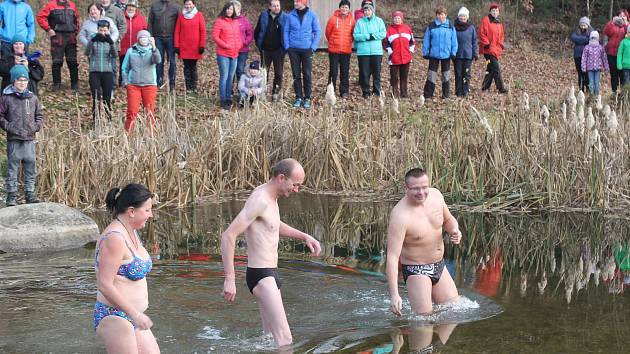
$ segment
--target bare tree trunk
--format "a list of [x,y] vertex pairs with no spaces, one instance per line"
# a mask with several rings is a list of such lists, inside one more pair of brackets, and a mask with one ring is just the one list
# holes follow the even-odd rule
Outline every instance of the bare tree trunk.
[[614,0],[610,0],[609,17],[609,19],[612,19],[613,15],[614,4]]

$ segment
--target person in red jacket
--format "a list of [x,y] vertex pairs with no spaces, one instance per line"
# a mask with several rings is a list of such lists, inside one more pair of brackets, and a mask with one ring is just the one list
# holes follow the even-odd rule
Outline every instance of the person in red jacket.
[[504,28],[499,19],[500,9],[498,4],[494,3],[490,5],[489,15],[484,17],[481,21],[478,34],[479,53],[484,55],[487,63],[486,73],[482,85],[482,91],[489,90],[492,83],[494,80],[497,90],[501,93],[507,93],[508,91],[505,87],[502,78],[500,68],[498,61],[501,57],[504,46]]
[[341,0],[338,8],[330,18],[327,24],[325,34],[328,41],[329,63],[329,82],[336,86],[337,77],[340,70],[340,86],[339,90],[342,98],[347,98],[349,93],[349,71],[353,40],[353,33],[355,25],[355,21],[350,12],[350,0]]
[[52,0],[46,4],[36,16],[38,24],[47,34],[51,42],[50,46],[51,50],[52,66],[53,88],[55,91],[61,89],[61,68],[65,57],[69,72],[72,90],[78,90],[78,73],[77,50],[77,35],[81,27],[80,17],[75,4],[70,0]]
[[385,48],[388,54],[388,62],[390,66],[390,83],[393,94],[395,97],[408,98],[408,79],[409,67],[412,60],[412,55],[415,51],[415,39],[411,28],[407,25],[403,23],[404,15],[401,11],[395,11],[392,14],[393,25],[388,26],[385,41]]
[[185,0],[183,8],[178,17],[175,29],[174,37],[175,53],[184,61],[184,74],[186,90],[196,94],[197,90],[198,75],[197,68],[197,61],[202,58],[206,44],[206,24],[202,13],[197,10],[193,0]]
[[122,86],[122,65],[125,55],[128,50],[136,41],[138,33],[142,30],[147,30],[147,23],[146,19],[138,10],[138,0],[128,0],[124,9],[124,14],[126,21],[127,31],[121,39],[120,44],[119,61],[121,70],[119,70],[119,82],[118,86]]
[[216,49],[217,61],[219,69],[219,92],[221,108],[228,110],[231,109],[232,104],[233,86],[234,78],[239,52],[242,47],[239,22],[236,18],[236,12],[233,3],[229,2],[224,6],[217,19],[213,27],[212,37],[216,45]]
[[626,29],[628,22],[629,15],[627,9],[621,9],[617,16],[613,17],[612,21],[609,21],[604,28],[603,32],[608,38],[608,42],[605,47],[609,63],[611,80],[611,88],[614,94],[616,93],[618,86],[624,84],[622,72],[617,69],[617,54],[619,46],[626,34]]

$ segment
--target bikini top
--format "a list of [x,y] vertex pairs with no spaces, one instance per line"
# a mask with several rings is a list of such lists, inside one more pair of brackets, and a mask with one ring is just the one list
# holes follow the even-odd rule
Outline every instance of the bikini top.
[[[137,256],[129,246],[126,240],[120,232],[112,230],[102,236],[96,248],[95,261],[95,269],[97,269],[99,265],[99,261],[98,257],[100,249],[100,245],[109,235],[114,234],[120,235],[133,256],[133,258],[130,263],[120,265],[117,274],[125,277],[133,281],[142,280],[152,270],[152,261],[150,256],[146,261]],[[136,232],[134,230],[134,235],[140,244],[142,244]]]

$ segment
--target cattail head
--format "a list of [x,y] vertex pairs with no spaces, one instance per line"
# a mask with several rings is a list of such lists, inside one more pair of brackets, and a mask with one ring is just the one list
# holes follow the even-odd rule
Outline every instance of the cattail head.
[[325,97],[325,101],[326,101],[328,105],[333,106],[336,104],[336,98],[333,84],[330,82],[327,86]]
[[522,107],[524,111],[529,112],[530,108],[529,101],[529,96],[525,91],[523,94],[522,103]]
[[540,112],[542,122],[545,126],[548,125],[549,118],[550,114],[548,109],[546,105],[543,105]]

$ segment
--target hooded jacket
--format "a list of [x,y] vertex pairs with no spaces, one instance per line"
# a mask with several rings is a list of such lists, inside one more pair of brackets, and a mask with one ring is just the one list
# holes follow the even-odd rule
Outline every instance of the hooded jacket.
[[625,38],[626,30],[626,25],[616,25],[613,21],[609,21],[604,28],[603,33],[609,38],[607,43],[605,47],[606,53],[611,56],[617,56],[618,48],[621,42]]
[[37,15],[37,22],[41,28],[45,31],[52,29],[56,32],[63,33],[78,33],[81,26],[80,23],[80,16],[75,4],[71,1],[67,0],[63,3],[59,3],[58,0],[52,0],[45,5],[39,12]]
[[256,97],[264,101],[265,97],[266,88],[264,84],[264,79],[261,74],[261,72],[256,76],[250,76],[249,69],[246,69],[244,74],[240,78],[238,83],[238,87],[239,93],[247,97],[249,96],[249,92],[251,89],[255,89],[257,94]]
[[319,45],[321,34],[321,29],[317,15],[310,8],[305,8],[307,9],[301,21],[297,12],[295,9],[289,13],[283,30],[284,42],[283,40],[284,49],[287,50],[290,48],[297,49],[309,49],[316,51]]
[[[380,17],[374,15],[370,17],[365,16],[356,22],[355,28],[353,32],[353,36],[357,52],[357,56],[374,55],[383,55],[383,46],[382,41],[386,36],[386,28],[384,22]],[[373,40],[369,38],[373,36]]]
[[21,0],[5,0],[0,5],[0,21],[4,24],[0,29],[0,33],[3,41],[11,42],[15,35],[20,35],[26,38],[26,44],[33,44],[35,37],[35,24],[33,12],[31,6]]
[[356,22],[350,13],[343,17],[340,10],[335,10],[334,14],[329,19],[327,23],[325,34],[328,41],[328,49],[329,53],[352,54],[353,38],[353,33]]
[[415,51],[415,45],[416,43],[411,29],[405,22],[400,24],[393,24],[388,27],[385,48],[388,53],[388,63],[391,65],[401,65],[410,63],[412,59],[412,55]]
[[630,38],[624,38],[621,42],[618,48],[617,61],[616,65],[618,70],[630,70]]
[[454,27],[450,23],[447,18],[444,23],[441,23],[436,19],[430,23],[425,32],[423,42],[423,56],[435,59],[448,59],[456,56],[458,49],[457,35]]
[[157,85],[156,65],[161,62],[161,57],[159,51],[150,47],[142,47],[135,43],[127,52],[124,58],[121,68],[123,87],[129,84],[139,86],[153,86]]
[[174,34],[174,46],[180,50],[180,57],[183,59],[195,59],[197,60],[202,58],[202,54],[199,53],[199,48],[206,48],[206,24],[202,13],[198,11],[192,19],[186,19],[180,10]]
[[119,33],[117,28],[114,22],[111,18],[102,16],[99,20],[94,20],[90,17],[84,21],[79,34],[79,39],[81,43],[85,46],[87,46],[92,37],[97,33],[98,29],[97,21],[102,20],[107,20],[110,24],[110,36],[115,44],[119,37]]
[[142,30],[146,30],[148,26],[146,19],[143,15],[142,16],[137,9],[134,15],[131,19],[125,10],[125,13],[124,13],[126,21],[127,32],[121,38],[120,45],[120,49],[119,56],[124,56],[129,48],[136,43],[137,39],[137,34]]
[[[43,79],[45,71],[41,63],[38,59],[28,60],[28,67],[29,77],[28,90],[37,95],[38,93],[38,83]],[[6,56],[0,59],[0,75],[2,78],[2,85],[0,89],[3,90],[10,85],[13,84],[10,79],[10,71],[15,65],[15,55],[12,50],[12,54]]]
[[35,139],[35,134],[43,127],[43,116],[41,106],[38,97],[28,90],[22,93],[17,92],[14,87],[11,85],[4,89],[0,98],[0,127],[7,132],[7,140],[13,140],[30,141]]
[[242,53],[248,53],[250,50],[250,46],[253,40],[254,36],[254,32],[251,23],[245,15],[242,14],[236,18],[239,24],[240,34],[241,40],[243,44],[239,52]]
[[581,64],[581,68],[583,72],[592,71],[608,71],[610,70],[608,61],[606,53],[603,47],[597,42],[589,43],[586,47],[585,45],[582,55]]
[[590,34],[593,29],[589,26],[583,33],[580,28],[577,29],[570,34],[570,38],[574,45],[574,58],[581,58],[583,49],[589,42]]
[[223,57],[234,58],[238,57],[239,52],[242,47],[239,24],[237,20],[229,17],[218,17],[214,24],[212,32],[212,37],[216,45],[216,54]]
[[148,19],[148,30],[154,37],[173,38],[177,19],[180,11],[180,7],[169,0],[156,0],[151,6]]
[[484,54],[492,55],[498,59],[501,57],[504,46],[504,28],[502,23],[497,19],[489,15],[483,17],[478,31],[479,53],[483,55]]

